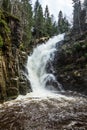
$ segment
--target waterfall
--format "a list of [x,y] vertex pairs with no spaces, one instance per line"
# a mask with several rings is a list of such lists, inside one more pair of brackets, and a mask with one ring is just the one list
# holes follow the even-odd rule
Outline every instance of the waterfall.
[[[55,77],[52,72],[50,72],[48,73],[46,69],[46,67],[49,61],[52,61],[54,57],[54,53],[56,50],[56,45],[59,41],[63,40],[64,34],[59,34],[61,35],[55,36],[54,37],[49,39],[46,43],[41,43],[43,44],[39,45],[35,48],[34,47],[33,53],[29,56],[28,57],[27,67],[28,71],[29,75],[28,73],[28,78],[30,82],[32,89],[32,91],[37,93],[38,94],[44,93],[48,92],[47,93],[51,91],[55,91],[56,89],[60,91],[62,90],[62,87],[61,86],[57,81]],[[53,71],[53,68],[50,64],[50,66],[48,66],[48,70],[49,69]]]

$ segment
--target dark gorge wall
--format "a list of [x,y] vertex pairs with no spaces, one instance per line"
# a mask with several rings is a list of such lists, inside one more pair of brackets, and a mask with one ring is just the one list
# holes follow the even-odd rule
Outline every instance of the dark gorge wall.
[[20,50],[22,36],[21,35],[21,28],[19,19],[5,12],[0,11],[0,101],[11,99],[17,98],[16,97],[20,94],[25,94],[29,91],[28,86],[29,88],[29,84],[27,79],[24,73],[25,69],[25,65],[27,60],[27,54],[24,52]]
[[80,93],[85,94],[87,95],[87,32],[83,32],[85,33],[77,35],[73,35],[70,33],[65,35],[64,41],[60,42],[60,45],[58,42],[57,46],[58,50],[55,54],[55,57],[52,64],[53,64],[55,72],[55,75],[58,81],[62,84],[64,89],[67,90],[75,91]]

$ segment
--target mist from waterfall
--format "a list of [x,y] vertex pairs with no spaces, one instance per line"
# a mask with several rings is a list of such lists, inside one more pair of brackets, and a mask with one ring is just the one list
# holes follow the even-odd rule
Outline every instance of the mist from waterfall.
[[[59,92],[60,91],[62,90],[61,86],[57,81],[54,75],[52,74],[54,73],[48,73],[46,69],[46,67],[49,61],[52,61],[54,57],[54,52],[58,50],[56,50],[56,45],[59,41],[63,40],[64,36],[64,34],[59,34],[61,35],[55,36],[54,37],[49,39],[46,43],[43,43],[39,45],[35,48],[33,49],[33,53],[29,56],[28,57],[27,67],[28,71],[28,78],[30,82],[31,86],[33,92],[38,94],[41,95],[48,95],[48,93],[52,93],[54,90],[55,92],[57,88]],[[52,69],[53,72],[53,68],[52,66],[48,66],[48,69]],[[50,67],[52,68],[49,68]]]

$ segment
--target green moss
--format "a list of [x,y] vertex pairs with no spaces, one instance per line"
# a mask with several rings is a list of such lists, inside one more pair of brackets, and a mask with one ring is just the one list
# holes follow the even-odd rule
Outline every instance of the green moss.
[[64,71],[69,71],[73,70],[73,66],[74,68],[73,64],[69,64],[71,65],[66,65],[64,69]]
[[24,50],[24,46],[23,43],[20,43],[20,45],[19,49],[23,51]]
[[20,22],[19,18],[10,14],[9,17],[11,17],[11,19],[13,19],[19,22]]
[[74,51],[79,51],[83,48],[82,47],[79,42],[75,42],[77,43],[74,43],[73,48]]
[[70,49],[66,49],[66,54],[71,55],[72,55],[72,50]]
[[0,49],[3,45],[3,40],[1,36],[0,37]]
[[9,18],[14,20],[15,22],[15,20],[20,22],[19,18],[5,11],[3,11],[4,14],[6,18]]
[[0,22],[0,26],[4,28],[6,33],[10,33],[10,29],[7,24],[5,20],[1,19]]
[[12,98],[16,98],[17,97],[19,93],[17,88],[13,87],[11,87],[7,89],[7,96],[12,99]]
[[0,10],[0,36],[1,34],[0,41],[0,47],[4,46],[3,45],[3,42],[7,43],[5,44],[9,43],[10,39],[9,41],[11,31],[10,30],[10,29],[6,20],[5,17],[4,13]]
[[0,19],[3,18],[4,20],[5,17],[1,9],[0,12]]

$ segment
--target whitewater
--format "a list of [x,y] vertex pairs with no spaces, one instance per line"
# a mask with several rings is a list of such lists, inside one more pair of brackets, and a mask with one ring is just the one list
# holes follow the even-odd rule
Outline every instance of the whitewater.
[[[30,82],[33,93],[31,94],[35,96],[41,96],[39,97],[45,96],[54,95],[53,92],[56,91],[55,86],[52,86],[54,85],[50,83],[52,83],[56,84],[56,88],[60,91],[63,91],[62,86],[60,83],[58,83],[54,75],[52,74],[54,73],[47,73],[46,68],[47,65],[49,61],[52,61],[54,57],[54,53],[57,51],[56,46],[56,45],[59,41],[63,40],[64,36],[64,34],[59,34],[61,35],[55,36],[49,39],[46,43],[41,43],[43,44],[39,45],[35,48],[34,47],[33,53],[29,56],[28,57],[27,67],[28,73],[28,78]],[[54,71],[52,65],[51,68],[48,68],[52,70],[52,72]]]

